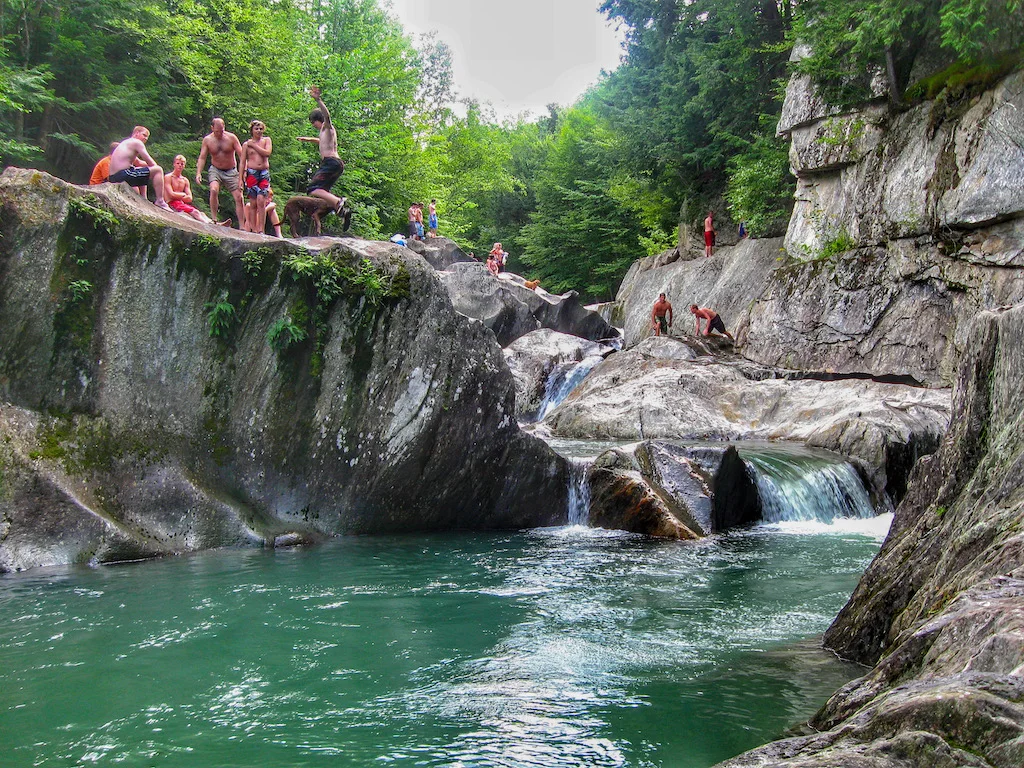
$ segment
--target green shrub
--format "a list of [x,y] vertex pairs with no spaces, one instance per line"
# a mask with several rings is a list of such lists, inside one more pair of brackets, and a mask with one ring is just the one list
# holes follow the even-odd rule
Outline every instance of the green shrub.
[[228,335],[237,317],[236,309],[232,303],[224,297],[218,301],[206,303],[205,307],[208,311],[209,332],[211,337],[224,338]]

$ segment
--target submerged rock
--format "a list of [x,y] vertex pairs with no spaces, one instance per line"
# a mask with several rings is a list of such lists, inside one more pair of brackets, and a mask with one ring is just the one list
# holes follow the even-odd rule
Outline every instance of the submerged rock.
[[434,270],[412,252],[391,244],[321,238],[300,249],[288,242],[203,225],[157,209],[119,186],[80,189],[38,172],[9,169],[0,178],[0,396],[3,401],[3,475],[10,478],[1,497],[0,570],[93,559],[101,560],[346,533],[462,528],[508,528],[565,522],[568,474],[565,462],[540,441],[519,431],[515,418],[513,382],[491,332],[456,313]]

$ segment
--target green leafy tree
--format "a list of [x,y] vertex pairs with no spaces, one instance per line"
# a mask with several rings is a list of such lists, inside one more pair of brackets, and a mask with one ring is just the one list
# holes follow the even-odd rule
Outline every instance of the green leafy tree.
[[576,106],[559,117],[559,127],[536,183],[537,208],[518,240],[525,248],[522,259],[551,291],[576,289],[589,298],[605,300],[612,298],[619,282],[628,267],[642,251],[640,241],[641,225],[633,211],[625,206],[609,191],[614,174],[613,159],[619,154],[615,137],[586,106]]

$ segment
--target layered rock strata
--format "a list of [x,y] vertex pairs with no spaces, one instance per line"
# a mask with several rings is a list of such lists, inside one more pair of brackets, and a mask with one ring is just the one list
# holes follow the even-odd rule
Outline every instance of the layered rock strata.
[[203,225],[156,209],[118,186],[83,190],[37,172],[7,169],[0,181],[0,400],[4,400],[0,505],[0,570],[94,559],[106,560],[219,546],[360,532],[535,526],[565,521],[567,464],[540,441],[522,433],[515,422],[513,382],[491,331],[457,313],[434,271],[417,255],[392,244],[322,239],[305,241],[306,250],[285,242]]

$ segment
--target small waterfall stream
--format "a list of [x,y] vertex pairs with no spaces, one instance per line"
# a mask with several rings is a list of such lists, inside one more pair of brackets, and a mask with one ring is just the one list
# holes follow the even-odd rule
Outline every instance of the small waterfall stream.
[[588,526],[591,495],[588,477],[589,470],[593,462],[593,458],[569,458],[569,467],[570,465],[568,488],[568,512],[567,517],[569,525]]
[[558,364],[548,376],[545,386],[545,396],[538,410],[536,420],[541,421],[556,407],[568,397],[571,393],[598,364],[605,358],[601,355],[586,356],[582,361],[576,361]]
[[849,463],[811,454],[780,449],[748,451],[744,449],[741,454],[748,468],[752,471],[762,505],[762,520],[768,523],[799,521],[813,521],[829,523],[838,518],[868,519],[876,515],[867,491],[855,468]]

